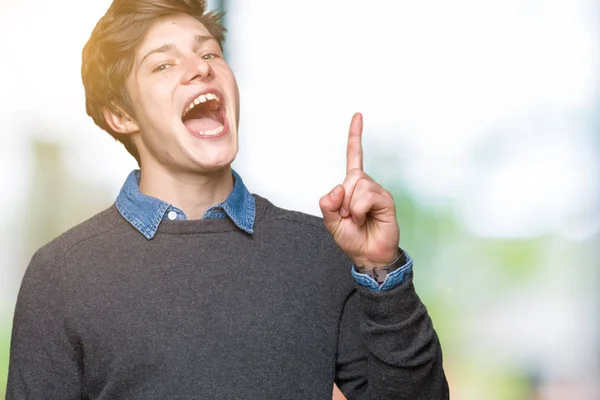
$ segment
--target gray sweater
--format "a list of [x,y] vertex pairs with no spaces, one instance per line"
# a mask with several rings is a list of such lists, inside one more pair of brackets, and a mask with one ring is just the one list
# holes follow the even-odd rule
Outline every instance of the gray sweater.
[[17,301],[11,347],[7,399],[331,399],[334,380],[348,399],[448,399],[448,388],[443,370],[440,345],[426,310],[413,289],[412,278],[389,292],[375,292],[358,285],[349,273],[351,263],[337,247],[319,218],[278,208],[256,195],[255,235],[248,235],[228,220],[162,221],[155,237],[149,241],[121,216],[114,206],[74,228],[40,249],[34,256],[26,272]]

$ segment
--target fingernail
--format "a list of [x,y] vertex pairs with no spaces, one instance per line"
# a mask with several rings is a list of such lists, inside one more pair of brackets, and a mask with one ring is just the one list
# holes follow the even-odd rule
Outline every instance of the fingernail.
[[340,194],[340,187],[338,186],[336,187],[335,187],[331,193],[331,197],[333,200],[337,200],[339,198]]
[[340,215],[345,218],[346,217],[349,215],[348,210],[344,209],[346,208],[341,208],[340,211]]

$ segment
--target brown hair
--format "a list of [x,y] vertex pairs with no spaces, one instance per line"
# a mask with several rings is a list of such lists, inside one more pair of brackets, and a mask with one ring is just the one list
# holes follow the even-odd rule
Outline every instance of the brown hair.
[[129,95],[126,89],[125,82],[133,67],[136,51],[151,24],[158,18],[180,13],[188,14],[200,21],[221,46],[225,38],[226,29],[221,25],[220,20],[224,13],[213,11],[206,13],[206,2],[202,0],[114,0],[104,16],[99,20],[82,52],[82,78],[85,92],[87,113],[99,127],[106,131],[123,144],[129,153],[140,163],[139,155],[129,135],[114,132],[107,123],[104,116],[104,107],[116,113],[123,111],[133,118],[135,116]]

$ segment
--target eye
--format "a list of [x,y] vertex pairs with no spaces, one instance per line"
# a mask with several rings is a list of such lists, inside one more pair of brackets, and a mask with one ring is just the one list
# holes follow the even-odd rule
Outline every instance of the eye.
[[162,72],[166,70],[171,67],[173,65],[166,63],[159,65],[152,70],[152,72]]
[[209,60],[214,59],[219,57],[219,55],[215,53],[209,53],[202,56],[202,59],[207,60]]

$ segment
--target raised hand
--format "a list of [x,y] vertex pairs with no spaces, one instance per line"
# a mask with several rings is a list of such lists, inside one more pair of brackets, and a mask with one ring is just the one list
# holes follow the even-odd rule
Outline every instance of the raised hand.
[[364,266],[370,268],[382,268],[394,262],[398,258],[399,228],[396,216],[395,206],[392,195],[370,177],[363,171],[362,138],[363,121],[361,113],[357,113],[353,116],[349,131],[347,154],[347,170],[344,182],[320,199],[320,206],[326,227],[333,237],[336,243],[352,260],[358,266]]

